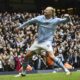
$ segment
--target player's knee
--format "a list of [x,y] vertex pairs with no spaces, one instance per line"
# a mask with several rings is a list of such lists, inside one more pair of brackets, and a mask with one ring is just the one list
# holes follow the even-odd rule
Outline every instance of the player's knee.
[[52,58],[54,58],[55,57],[53,53],[52,52],[48,52],[49,56]]

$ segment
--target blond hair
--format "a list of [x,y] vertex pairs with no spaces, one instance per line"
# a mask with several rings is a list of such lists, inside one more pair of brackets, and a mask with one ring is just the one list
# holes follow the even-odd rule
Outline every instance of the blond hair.
[[46,9],[50,9],[52,12],[54,17],[56,15],[55,10],[55,8],[48,6],[50,7],[46,7]]

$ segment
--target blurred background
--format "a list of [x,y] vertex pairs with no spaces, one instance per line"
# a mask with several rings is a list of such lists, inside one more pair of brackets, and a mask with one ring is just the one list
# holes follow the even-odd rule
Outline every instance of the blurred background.
[[76,14],[80,14],[80,0],[0,0],[0,11],[6,11],[4,10],[9,11],[20,11],[20,12],[25,10],[31,12],[36,12],[34,11],[41,12],[41,10],[45,8],[47,6],[52,6],[56,8],[56,12],[60,12],[58,11],[62,12],[66,12],[70,10],[71,10],[73,14],[75,13]]

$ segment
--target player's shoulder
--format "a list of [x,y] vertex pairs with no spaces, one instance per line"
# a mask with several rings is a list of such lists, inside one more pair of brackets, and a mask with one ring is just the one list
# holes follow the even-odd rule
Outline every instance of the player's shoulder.
[[35,18],[36,19],[40,21],[43,20],[44,16],[45,15],[40,15]]
[[54,19],[55,21],[59,21],[63,18],[56,17]]
[[55,17],[52,18],[53,21],[55,21],[59,19],[56,15]]

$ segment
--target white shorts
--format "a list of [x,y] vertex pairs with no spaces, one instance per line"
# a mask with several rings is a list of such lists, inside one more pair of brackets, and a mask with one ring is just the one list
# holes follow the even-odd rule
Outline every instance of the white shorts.
[[37,49],[41,48],[52,53],[53,53],[53,49],[51,41],[47,41],[40,43],[39,44],[37,40],[36,39],[32,45],[28,50],[33,51],[37,50]]

